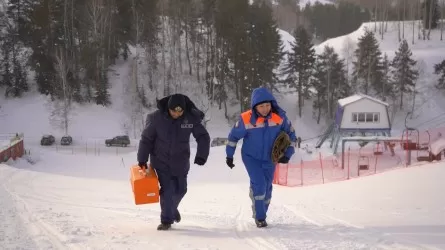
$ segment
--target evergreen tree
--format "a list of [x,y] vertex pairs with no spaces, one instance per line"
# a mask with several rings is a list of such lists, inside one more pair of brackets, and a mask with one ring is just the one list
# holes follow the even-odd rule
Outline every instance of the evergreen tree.
[[288,53],[288,60],[284,68],[282,73],[285,77],[283,82],[297,89],[298,97],[298,108],[299,116],[302,117],[302,112],[303,102],[304,98],[308,98],[309,80],[313,70],[315,62],[315,50],[313,49],[313,45],[306,29],[301,26],[295,31],[294,35],[296,42],[292,45],[292,49],[290,53]]
[[276,80],[275,70],[279,65],[281,57],[281,41],[278,32],[277,25],[273,19],[272,15],[272,11],[269,6],[261,2],[259,3],[255,3],[248,8],[250,13],[249,18],[249,23],[247,31],[249,40],[248,41],[251,55],[250,60],[251,69],[250,78],[251,88],[255,88],[260,86],[264,86],[271,89],[274,88]]
[[109,106],[107,105],[111,104],[110,95],[108,91],[108,79],[107,72],[108,71],[104,70],[100,72],[99,76],[100,80],[100,84],[99,85],[96,89],[95,100],[97,105]]
[[382,75],[381,52],[379,48],[378,42],[375,37],[373,32],[365,29],[365,34],[359,38],[359,41],[357,45],[357,48],[354,52],[355,60],[353,61],[352,84],[355,91],[362,91],[366,94],[370,93],[371,88],[374,88],[378,93],[380,84],[381,86]]
[[386,53],[385,53],[383,57],[382,64],[382,76],[381,85],[376,88],[376,92],[380,95],[383,101],[386,101],[387,98],[395,98],[394,91],[394,86],[391,80],[390,69],[390,62]]
[[412,53],[406,40],[404,39],[400,44],[398,51],[395,52],[395,56],[391,63],[392,69],[395,93],[400,94],[400,110],[403,106],[404,93],[413,93],[417,79],[419,74],[415,67],[417,62],[412,58]]
[[318,56],[315,68],[315,72],[312,81],[312,85],[316,91],[316,98],[313,104],[313,110],[317,120],[318,125],[322,116],[326,116],[330,119],[334,118],[335,110],[335,104],[337,100],[346,97],[349,93],[349,87],[347,83],[345,66],[344,61],[339,59],[339,56],[332,47],[325,46],[323,53]]
[[240,111],[249,108],[250,104],[250,94],[252,90],[249,82],[251,79],[249,76],[251,69],[249,64],[251,55],[248,40],[247,28],[248,18],[249,4],[248,0],[218,0],[216,7],[215,25],[216,33],[223,49],[223,56],[219,59],[224,63],[221,66],[226,74],[224,81],[228,88],[234,90],[236,99],[240,101]]
[[4,59],[3,62],[8,64],[7,68],[11,71],[4,74],[7,78],[7,87],[5,95],[16,97],[20,97],[25,92],[29,90],[29,87],[27,82],[26,65],[26,58],[23,58],[23,54],[24,46],[22,37],[26,37],[28,33],[27,24],[28,15],[32,0],[10,0],[7,4],[6,14],[7,18],[6,30],[7,34],[5,38],[3,48],[4,58],[7,58],[8,62],[7,63]]
[[436,88],[443,90],[445,89],[445,60],[441,61],[443,62],[434,65],[434,73],[438,75],[440,74],[440,78],[438,80],[438,84],[437,82]]

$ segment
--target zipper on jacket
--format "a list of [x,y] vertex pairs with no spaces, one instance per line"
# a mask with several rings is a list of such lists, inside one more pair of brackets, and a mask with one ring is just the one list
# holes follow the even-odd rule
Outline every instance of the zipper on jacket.
[[[268,118],[264,118],[264,127],[262,139],[263,143],[263,152],[267,153],[268,152],[265,138],[267,133],[266,133],[269,126],[268,125]],[[267,154],[263,154],[263,158],[263,160],[267,160],[268,157]],[[265,158],[266,156],[266,159],[264,159]]]

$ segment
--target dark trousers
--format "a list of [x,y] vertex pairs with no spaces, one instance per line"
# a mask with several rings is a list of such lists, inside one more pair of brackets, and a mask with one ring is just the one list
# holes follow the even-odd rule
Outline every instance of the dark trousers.
[[156,170],[160,187],[160,193],[161,219],[161,223],[168,223],[172,224],[175,218],[175,214],[177,213],[180,202],[187,192],[187,176],[173,176],[168,172]]

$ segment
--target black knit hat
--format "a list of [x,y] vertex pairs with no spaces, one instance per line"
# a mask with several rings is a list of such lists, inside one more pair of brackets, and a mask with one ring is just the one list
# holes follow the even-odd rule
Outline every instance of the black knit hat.
[[179,111],[185,110],[186,106],[186,101],[183,95],[179,94],[173,94],[175,95],[171,95],[168,101],[168,107],[170,110],[174,110]]

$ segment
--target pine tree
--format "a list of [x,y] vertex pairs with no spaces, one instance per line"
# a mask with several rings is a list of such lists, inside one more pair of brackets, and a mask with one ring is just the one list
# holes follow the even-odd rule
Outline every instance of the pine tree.
[[340,60],[338,55],[331,46],[325,46],[323,53],[318,56],[315,68],[315,73],[312,80],[312,86],[316,91],[316,99],[313,103],[314,112],[317,112],[316,116],[318,125],[322,116],[326,116],[331,120],[334,116],[335,104],[337,100],[347,96],[349,93],[349,87],[347,83],[344,60]]
[[412,93],[414,90],[417,78],[419,73],[415,68],[417,62],[412,58],[412,53],[406,40],[404,39],[400,44],[398,51],[395,52],[395,56],[391,63],[393,78],[394,83],[395,93],[400,94],[400,109],[404,108],[403,107],[403,99],[405,93]]
[[357,45],[357,48],[354,52],[355,59],[353,62],[352,83],[355,91],[362,91],[366,94],[370,93],[371,88],[375,88],[378,93],[379,86],[381,85],[382,74],[381,53],[378,43],[374,35],[374,33],[368,30],[365,30],[365,34],[359,38],[359,41]]
[[388,98],[395,98],[394,91],[394,87],[392,81],[391,83],[390,68],[390,62],[386,53],[385,52],[382,62],[382,69],[383,69],[382,73],[382,77],[381,84],[380,86],[376,88],[377,92],[381,97],[384,102]]
[[445,60],[441,61],[443,62],[434,65],[434,73],[438,75],[440,74],[440,79],[439,77],[438,82],[435,88],[443,90],[445,89]]
[[4,58],[9,58],[8,67],[13,72],[6,73],[8,80],[8,87],[5,94],[8,96],[20,97],[25,92],[29,90],[29,87],[27,82],[26,65],[26,58],[22,57],[24,48],[23,37],[27,37],[28,33],[27,24],[27,19],[32,0],[10,0],[7,4],[6,14],[8,19],[9,24],[6,25],[6,30],[7,34],[4,40],[5,45],[3,48]]
[[275,86],[276,79],[275,70],[279,65],[281,57],[281,42],[278,30],[277,25],[273,19],[272,12],[269,6],[263,3],[255,3],[249,7],[249,23],[247,31],[249,40],[248,42],[251,54],[251,73],[250,73],[252,88],[255,88],[261,86],[267,87],[271,89]]
[[327,84],[325,84],[326,74],[327,68],[326,61],[324,55],[320,55],[317,59],[315,63],[315,71],[311,80],[311,84],[316,91],[315,98],[313,102],[313,116],[316,120],[319,125],[322,115],[325,114],[326,107],[328,95],[327,97]]
[[108,106],[110,103],[111,105],[110,95],[108,91],[108,79],[107,72],[106,70],[102,70],[99,74],[99,80],[100,84],[97,85],[95,99],[97,105],[99,105]]
[[249,100],[251,91],[249,74],[251,71],[250,58],[251,54],[248,42],[247,28],[249,5],[248,0],[218,0],[216,5],[215,28],[219,41],[218,47],[223,49],[223,55],[219,61],[223,63],[221,66],[225,74],[223,83],[230,89],[234,90],[236,99],[240,101],[240,110],[244,110],[250,106]]
[[298,97],[298,102],[299,116],[302,117],[303,100],[308,97],[309,79],[312,73],[314,67],[315,61],[315,51],[311,42],[311,39],[306,29],[301,26],[295,31],[294,35],[296,42],[292,45],[292,49],[290,53],[288,53],[288,60],[281,74],[285,76],[285,80],[283,82],[297,89]]

